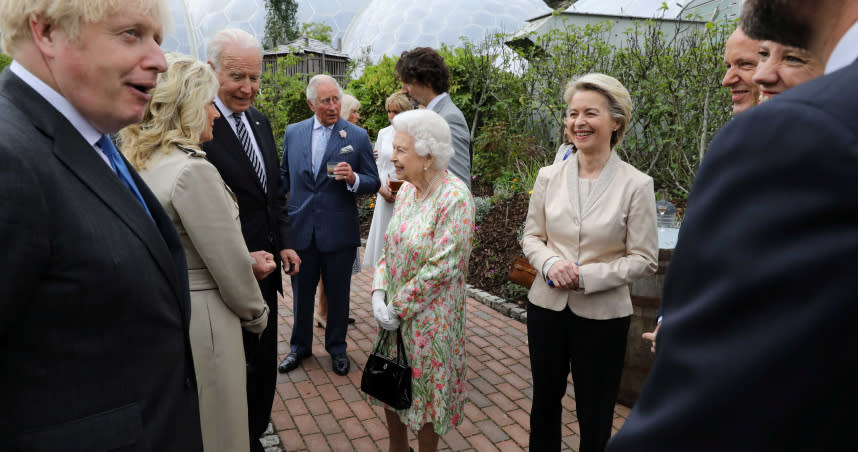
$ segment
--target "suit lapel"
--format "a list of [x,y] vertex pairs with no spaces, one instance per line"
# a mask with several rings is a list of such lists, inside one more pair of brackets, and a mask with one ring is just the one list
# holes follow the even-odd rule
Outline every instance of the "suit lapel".
[[[216,119],[214,127],[215,131],[214,136],[219,138],[223,145],[225,150],[234,162],[245,174],[245,180],[253,180],[261,193],[264,193],[262,185],[248,157],[231,124],[226,121],[234,121],[234,118],[228,118],[219,110],[221,117]],[[248,120],[251,124],[253,135],[261,149],[263,149],[259,142],[257,133],[253,126],[254,120],[248,114]],[[231,152],[228,150],[236,150]]]
[[582,218],[580,205],[579,204],[578,170],[577,161],[577,154],[572,154],[568,160],[567,158],[566,171],[567,191],[569,194],[573,210],[579,219]]

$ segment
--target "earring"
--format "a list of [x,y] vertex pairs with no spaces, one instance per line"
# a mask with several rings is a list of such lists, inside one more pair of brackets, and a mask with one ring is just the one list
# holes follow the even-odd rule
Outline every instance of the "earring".
[[428,167],[424,167],[424,171],[427,171],[428,169]]

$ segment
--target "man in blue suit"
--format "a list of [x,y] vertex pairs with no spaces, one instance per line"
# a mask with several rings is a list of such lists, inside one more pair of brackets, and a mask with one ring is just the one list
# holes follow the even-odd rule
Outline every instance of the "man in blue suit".
[[[279,366],[280,373],[296,369],[302,359],[311,355],[313,311],[316,287],[321,274],[329,305],[327,326],[325,330],[325,348],[331,354],[333,371],[341,376],[347,374],[350,366],[346,351],[346,336],[352,262],[360,242],[359,222],[355,194],[376,194],[380,184],[371,144],[366,131],[340,118],[340,102],[344,94],[335,79],[326,75],[317,75],[310,79],[306,92],[308,105],[314,113],[313,117],[288,127],[284,136],[281,169],[282,188],[289,196],[286,209],[292,227],[295,247],[302,263],[301,271],[292,277],[294,323],[290,342],[291,351]],[[326,169],[328,163],[337,163],[330,178]]]
[[858,281],[854,271],[858,248],[858,63],[858,1],[747,0],[741,28],[753,39],[766,39],[806,49],[828,61],[826,75],[793,88],[735,117],[714,139],[698,173],[688,203],[688,209],[667,277],[663,299],[665,319],[659,333],[654,367],[638,401],[619,433],[610,441],[607,451],[858,451],[858,437],[852,432],[858,420],[858,333]]

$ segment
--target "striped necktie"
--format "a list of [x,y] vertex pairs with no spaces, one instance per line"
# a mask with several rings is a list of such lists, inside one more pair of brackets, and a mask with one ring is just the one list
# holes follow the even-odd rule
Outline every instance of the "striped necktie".
[[235,121],[237,137],[241,143],[260,182],[265,192],[267,193],[267,181],[264,168],[255,151],[250,140],[251,139],[243,123],[242,118],[243,113],[236,113],[231,114]]

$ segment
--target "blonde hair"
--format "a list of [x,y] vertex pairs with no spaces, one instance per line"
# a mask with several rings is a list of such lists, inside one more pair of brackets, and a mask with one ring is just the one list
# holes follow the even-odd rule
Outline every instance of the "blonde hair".
[[621,143],[630,120],[633,108],[631,97],[628,91],[617,79],[602,73],[589,73],[571,80],[567,85],[564,94],[564,100],[568,105],[577,91],[596,91],[607,98],[610,116],[620,122],[618,129],[611,134],[611,148],[615,147]]
[[411,103],[406,94],[400,92],[396,92],[387,98],[385,104],[385,108],[387,109],[393,106],[397,107],[401,112],[408,111],[414,109],[414,107]]
[[71,41],[76,43],[80,35],[80,25],[86,23],[96,23],[117,12],[125,5],[135,5],[139,11],[159,17],[163,26],[168,27],[170,18],[167,0],[0,0],[0,34],[2,34],[2,47],[4,52],[13,56],[18,43],[26,39],[32,39],[29,24],[30,18],[38,16],[44,17],[67,35]]
[[361,105],[358,99],[354,96],[350,94],[343,94],[341,102],[341,118],[345,119],[347,120],[350,115],[351,111],[356,109],[360,109]]
[[123,153],[137,170],[145,169],[146,164],[157,151],[162,150],[166,153],[178,146],[199,150],[200,135],[208,125],[207,120],[206,105],[213,101],[219,87],[217,78],[212,68],[208,65],[191,56],[175,53],[167,53],[168,70],[158,76],[158,84],[151,93],[152,97],[141,123],[128,126],[120,131],[120,140]]

